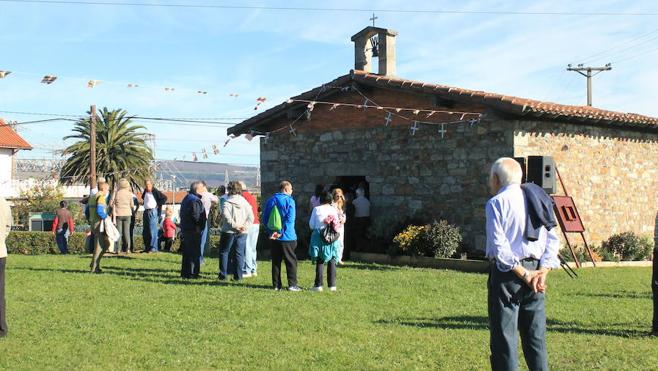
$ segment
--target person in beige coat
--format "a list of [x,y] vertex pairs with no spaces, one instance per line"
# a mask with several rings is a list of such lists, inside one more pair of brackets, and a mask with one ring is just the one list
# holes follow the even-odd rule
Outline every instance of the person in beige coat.
[[7,256],[6,238],[10,231],[12,223],[12,217],[9,205],[4,198],[0,196],[0,337],[6,336],[8,332],[6,317],[5,285],[5,271]]
[[230,272],[233,274],[233,278],[236,282],[242,280],[247,234],[254,220],[252,207],[242,195],[242,187],[238,181],[229,182],[227,189],[228,193],[228,198],[223,202],[220,222],[221,228],[220,244],[219,275],[219,280],[224,280]]
[[134,200],[134,195],[130,188],[130,182],[126,179],[123,178],[118,181],[119,189],[115,196],[113,206],[113,213],[116,218],[116,225],[121,237],[117,242],[116,249],[117,253],[123,252],[130,253],[133,251],[132,241],[130,232],[131,218],[135,209]]

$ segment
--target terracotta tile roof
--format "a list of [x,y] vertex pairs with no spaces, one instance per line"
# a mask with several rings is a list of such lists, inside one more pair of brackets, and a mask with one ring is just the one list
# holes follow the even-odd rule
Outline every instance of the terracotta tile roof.
[[27,150],[31,150],[32,146],[26,141],[8,125],[4,120],[0,118],[0,148],[23,149]]
[[[658,118],[632,113],[617,112],[586,106],[574,106],[523,98],[518,97],[423,82],[373,74],[356,70],[347,75],[342,76],[329,83],[298,95],[291,99],[312,100],[322,94],[324,86],[347,85],[351,82],[371,86],[433,94],[463,102],[479,103],[497,111],[516,116],[557,120],[567,122],[624,128],[631,128],[648,130],[654,132],[658,132]],[[266,121],[285,112],[292,105],[285,102],[240,123],[228,129],[228,134],[241,134]]]

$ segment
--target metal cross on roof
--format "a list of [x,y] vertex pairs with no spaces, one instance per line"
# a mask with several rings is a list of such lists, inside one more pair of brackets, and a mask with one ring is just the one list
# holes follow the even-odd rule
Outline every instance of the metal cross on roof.
[[375,16],[375,13],[373,13],[371,18],[369,20],[373,21],[372,22],[372,26],[375,27],[375,20],[376,20],[379,18]]

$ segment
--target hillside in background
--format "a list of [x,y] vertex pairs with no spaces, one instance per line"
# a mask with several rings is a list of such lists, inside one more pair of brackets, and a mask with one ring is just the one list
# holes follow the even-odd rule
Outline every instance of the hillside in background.
[[[248,187],[253,188],[257,187],[259,167],[241,166],[221,163],[165,160],[155,160],[156,169],[155,176],[156,182],[163,185],[167,189],[171,189],[174,176],[176,189],[189,187],[190,183],[195,180],[204,180],[210,187],[214,188],[225,183],[226,175],[229,180],[240,180],[245,182]],[[37,179],[55,179],[64,161],[48,159],[18,159],[16,163],[16,180]]]
[[225,178],[228,174],[228,180],[240,180],[245,182],[248,187],[256,187],[259,167],[241,166],[220,163],[204,162],[181,161],[165,160],[160,160],[155,162],[157,167],[156,175],[156,179],[166,181],[172,180],[176,175],[176,188],[186,188],[193,180],[204,180],[209,186],[214,188],[225,183]]

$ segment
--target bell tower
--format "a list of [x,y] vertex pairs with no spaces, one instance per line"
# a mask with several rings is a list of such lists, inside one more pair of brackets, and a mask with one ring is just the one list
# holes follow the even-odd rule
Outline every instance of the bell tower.
[[396,56],[395,39],[397,32],[393,30],[381,28],[373,26],[368,26],[356,34],[351,37],[355,47],[355,70],[360,70],[372,73],[372,57],[378,58],[378,74],[392,76],[396,75]]

